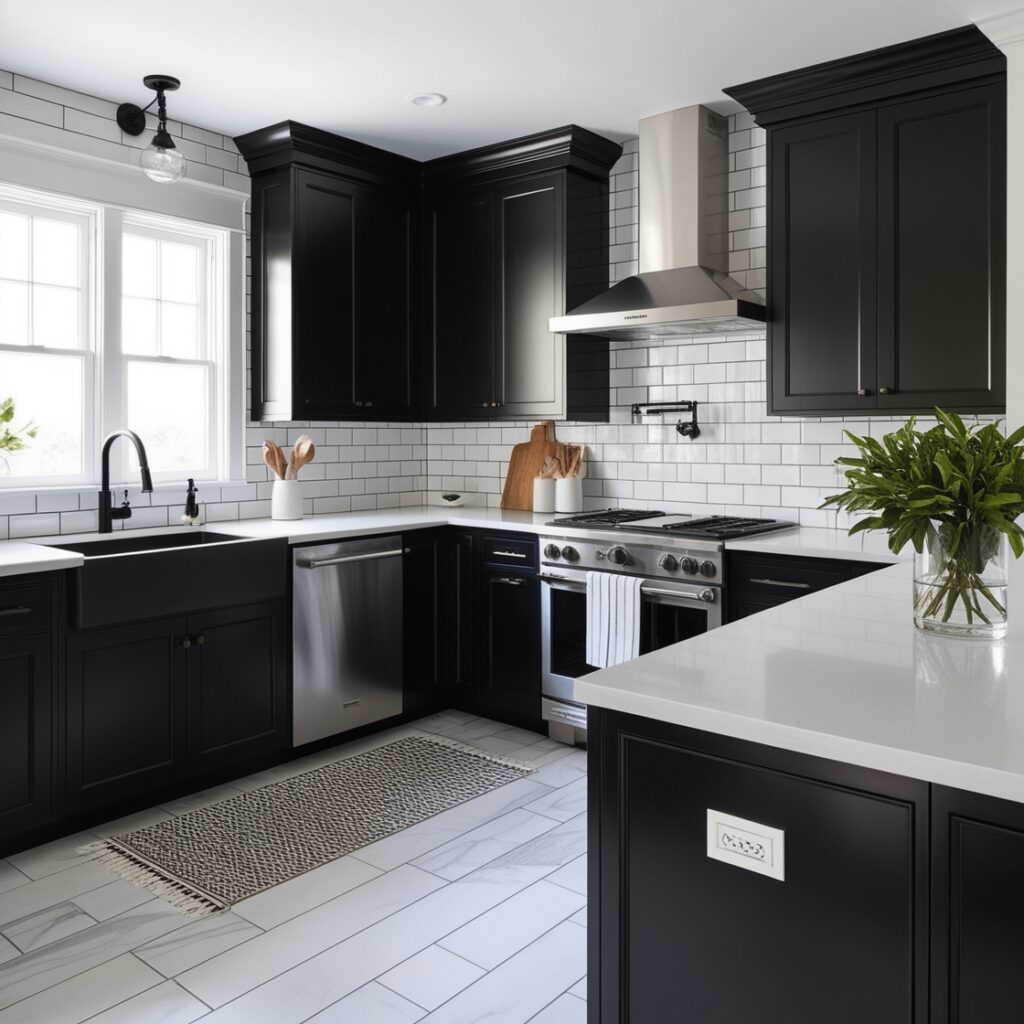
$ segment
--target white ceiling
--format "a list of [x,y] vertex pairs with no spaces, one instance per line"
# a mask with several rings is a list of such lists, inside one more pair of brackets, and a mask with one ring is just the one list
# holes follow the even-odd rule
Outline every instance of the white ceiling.
[[[143,74],[166,72],[182,79],[182,90],[169,98],[170,116],[234,135],[290,118],[419,158],[427,158],[572,122],[619,139],[636,134],[638,117],[702,101],[724,111],[722,87],[954,27],[1013,6],[1020,0],[521,0],[154,0],[0,0],[0,67],[109,99],[144,101]],[[449,104],[439,108],[412,107],[406,97],[422,90],[448,94]]]

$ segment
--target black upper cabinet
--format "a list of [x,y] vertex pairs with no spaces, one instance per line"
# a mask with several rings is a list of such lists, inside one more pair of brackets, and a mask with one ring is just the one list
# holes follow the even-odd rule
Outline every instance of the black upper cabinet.
[[768,137],[768,412],[774,414],[929,411],[934,405],[970,412],[999,412],[1005,407],[1005,58],[976,28],[965,28],[726,90],[752,111]]
[[430,203],[427,213],[428,225],[431,311],[430,336],[432,343],[433,362],[429,383],[429,408],[459,417],[489,415],[498,389],[495,382],[494,221],[494,196],[490,190],[469,190],[439,197]]
[[608,342],[583,336],[554,335],[548,330],[548,319],[608,288],[608,172],[622,150],[617,144],[573,126],[429,162],[424,167],[425,198],[427,338],[429,347],[425,405],[430,418],[546,417],[594,420],[608,417]]
[[417,251],[419,163],[289,121],[239,137],[236,141],[249,166],[252,189],[253,418],[264,420],[375,418],[412,418],[415,412],[416,298],[414,288]]

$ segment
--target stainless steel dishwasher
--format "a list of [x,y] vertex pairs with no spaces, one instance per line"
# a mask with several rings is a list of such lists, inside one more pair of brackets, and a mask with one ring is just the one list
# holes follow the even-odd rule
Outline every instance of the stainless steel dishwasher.
[[293,558],[293,742],[297,746],[402,713],[403,705],[402,601],[403,587],[403,548],[400,537],[385,537],[295,548]]

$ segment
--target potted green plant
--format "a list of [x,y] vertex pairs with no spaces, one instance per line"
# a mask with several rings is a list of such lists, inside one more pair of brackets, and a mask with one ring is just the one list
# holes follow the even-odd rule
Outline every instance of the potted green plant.
[[1020,443],[1024,437],[1024,427],[1005,437],[995,422],[966,426],[958,415],[935,409],[938,424],[925,432],[915,429],[916,417],[880,440],[845,432],[860,456],[836,460],[845,468],[846,490],[827,499],[821,507],[834,506],[860,517],[849,530],[850,535],[867,530],[886,530],[891,551],[900,552],[909,542],[915,549],[914,619],[920,629],[960,636],[998,638],[1006,633],[1007,544],[1018,558],[1024,551],[1024,529],[1015,521],[1024,511],[1024,460]]
[[0,460],[3,464],[5,470],[9,473],[10,467],[6,455],[15,453],[27,447],[25,438],[34,438],[37,434],[37,429],[31,422],[14,430],[10,425],[15,417],[15,404],[13,398],[8,398],[0,402]]

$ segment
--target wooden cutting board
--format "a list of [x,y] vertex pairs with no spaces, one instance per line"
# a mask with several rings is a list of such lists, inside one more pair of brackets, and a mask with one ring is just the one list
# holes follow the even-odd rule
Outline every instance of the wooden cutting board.
[[501,508],[533,511],[533,481],[539,474],[548,456],[558,458],[563,468],[565,464],[565,446],[556,441],[554,435],[554,425],[552,421],[544,421],[533,428],[529,441],[515,445],[512,451],[501,501]]

